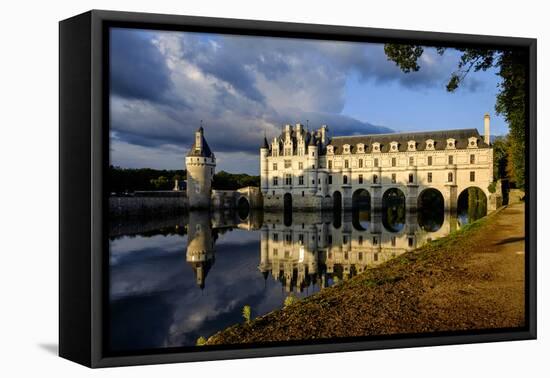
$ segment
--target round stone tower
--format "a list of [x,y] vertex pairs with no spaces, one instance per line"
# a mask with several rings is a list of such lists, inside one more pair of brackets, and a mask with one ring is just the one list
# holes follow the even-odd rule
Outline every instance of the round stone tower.
[[210,149],[204,137],[204,130],[202,126],[195,132],[195,140],[193,145],[186,158],[187,180],[187,195],[190,209],[206,209],[210,208],[211,196],[211,186],[215,171],[216,162],[214,154]]

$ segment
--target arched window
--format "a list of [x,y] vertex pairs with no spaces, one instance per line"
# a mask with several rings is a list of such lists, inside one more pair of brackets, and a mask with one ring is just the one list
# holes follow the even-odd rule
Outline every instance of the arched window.
[[344,175],[343,178],[343,184],[347,184],[348,183],[348,179],[347,175]]
[[454,173],[450,172],[448,174],[448,182],[453,182],[453,174]]

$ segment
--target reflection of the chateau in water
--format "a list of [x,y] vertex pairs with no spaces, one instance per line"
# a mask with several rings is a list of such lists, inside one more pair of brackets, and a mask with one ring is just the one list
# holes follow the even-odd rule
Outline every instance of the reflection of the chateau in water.
[[387,224],[384,220],[381,212],[373,213],[369,220],[368,213],[355,213],[331,214],[326,215],[306,213],[293,214],[292,225],[286,227],[283,214],[265,213],[261,239],[261,256],[259,268],[261,272],[270,272],[274,278],[282,282],[287,292],[300,291],[312,284],[317,284],[325,288],[335,281],[335,276],[339,280],[346,279],[370,267],[374,267],[406,252],[419,247],[429,241],[447,235],[457,226],[456,217],[452,217],[449,213],[444,216],[443,224],[435,232],[427,232],[424,228],[419,226],[417,214],[406,213],[403,224]]
[[237,216],[230,216],[220,213],[191,212],[189,217],[188,232],[187,262],[193,267],[198,287],[205,287],[205,279],[215,260],[215,243],[219,234],[228,229],[235,228],[250,230],[261,230],[259,270],[267,280],[269,274],[281,283],[287,292],[297,291],[301,292],[311,285],[326,287],[339,280],[346,280],[370,267],[374,267],[404,253],[419,247],[430,241],[447,235],[458,227],[457,216],[447,212],[441,213],[439,219],[434,220],[416,213],[405,212],[391,219],[381,212],[345,212],[332,214],[314,213],[251,212],[244,221]]

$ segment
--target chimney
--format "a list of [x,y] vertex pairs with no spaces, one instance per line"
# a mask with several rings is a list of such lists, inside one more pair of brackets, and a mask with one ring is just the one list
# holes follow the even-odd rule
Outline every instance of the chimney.
[[487,112],[484,117],[484,140],[487,145],[490,145],[490,116]]
[[321,130],[320,128],[321,134],[321,141],[323,145],[327,144],[327,125],[322,125]]

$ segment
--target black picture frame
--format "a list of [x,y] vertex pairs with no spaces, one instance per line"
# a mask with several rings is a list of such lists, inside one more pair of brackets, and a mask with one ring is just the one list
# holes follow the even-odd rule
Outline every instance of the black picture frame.
[[[59,356],[90,367],[97,367],[227,359],[394,348],[534,339],[536,335],[536,45],[536,39],[412,31],[214,18],[94,10],[59,22],[59,125],[60,129],[59,256]],[[303,345],[265,346],[242,345],[210,350],[180,352],[176,349],[164,349],[146,354],[124,355],[107,355],[104,341],[105,319],[106,277],[108,270],[106,226],[107,222],[107,189],[105,172],[108,167],[109,129],[108,108],[109,104],[108,45],[108,28],[113,26],[165,30],[197,31],[233,34],[340,40],[345,41],[392,42],[454,47],[467,46],[488,46],[524,49],[528,51],[529,63],[526,160],[528,164],[526,175],[526,327],[522,329],[419,335],[401,335],[371,338],[359,341],[355,339]]]

